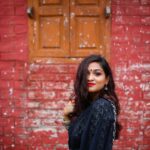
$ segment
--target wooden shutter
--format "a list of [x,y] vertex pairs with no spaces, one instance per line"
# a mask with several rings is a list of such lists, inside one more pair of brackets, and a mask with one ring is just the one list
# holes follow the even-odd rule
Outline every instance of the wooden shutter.
[[108,40],[108,34],[107,30],[109,30],[107,20],[104,15],[104,10],[106,6],[106,4],[105,0],[72,0],[71,3],[70,17],[71,19],[71,45],[71,55],[74,56],[84,56],[95,53],[106,55]]
[[69,13],[69,0],[29,0],[30,4],[33,8],[33,12],[34,14],[32,19],[30,19],[30,27],[32,28],[30,31],[30,41],[31,57],[61,57],[69,54],[69,17],[68,19]]
[[101,54],[107,57],[109,53],[110,21],[110,17],[109,19],[105,19],[104,10],[107,4],[108,6],[109,0],[29,0],[29,6],[33,7],[34,14],[32,19],[29,19],[30,27],[29,35],[30,43],[30,49],[31,59],[36,57],[41,58],[48,58],[53,57],[58,58],[63,57],[61,58],[72,57],[82,57],[86,56],[90,54],[94,54],[96,53]]

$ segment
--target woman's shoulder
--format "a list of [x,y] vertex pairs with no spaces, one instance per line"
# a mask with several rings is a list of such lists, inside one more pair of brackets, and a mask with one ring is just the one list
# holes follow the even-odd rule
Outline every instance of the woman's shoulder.
[[102,107],[112,107],[110,106],[114,105],[112,101],[108,99],[102,98],[100,98],[96,100],[93,102],[93,107],[97,107],[95,108]]
[[100,98],[98,99],[92,103],[92,110],[94,114],[98,114],[104,117],[105,119],[107,117],[115,119],[114,118],[116,114],[116,111],[115,106],[111,100],[102,98]]

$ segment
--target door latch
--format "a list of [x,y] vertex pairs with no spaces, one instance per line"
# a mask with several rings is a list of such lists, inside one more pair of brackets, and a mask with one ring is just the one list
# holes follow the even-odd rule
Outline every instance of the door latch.
[[28,17],[32,19],[33,19],[34,15],[33,7],[28,7],[26,12],[27,12]]
[[111,10],[110,6],[106,6],[104,12],[105,18],[109,18],[111,14]]

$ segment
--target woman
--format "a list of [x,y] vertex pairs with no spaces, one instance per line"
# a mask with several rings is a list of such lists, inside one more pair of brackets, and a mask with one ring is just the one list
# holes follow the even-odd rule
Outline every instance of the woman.
[[120,126],[117,121],[117,117],[119,113],[119,104],[117,96],[115,92],[115,86],[113,78],[111,69],[109,65],[105,59],[99,55],[90,55],[83,60],[79,66],[77,71],[76,78],[74,86],[74,97],[64,109],[64,123],[68,125],[68,130],[69,140],[68,142],[70,150],[112,150],[113,141],[118,135],[119,129],[120,131]]

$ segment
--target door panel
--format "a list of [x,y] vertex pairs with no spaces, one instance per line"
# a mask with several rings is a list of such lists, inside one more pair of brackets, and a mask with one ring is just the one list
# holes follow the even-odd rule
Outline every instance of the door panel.
[[58,0],[53,1],[51,0],[42,0],[38,3],[37,1],[33,1],[34,9],[34,17],[36,17],[32,20],[33,22],[33,46],[31,55],[34,57],[36,56],[39,57],[58,57],[67,56],[69,53],[69,42],[68,44],[69,38],[69,1],[67,0],[60,1]]
[[94,0],[73,0],[71,4],[71,29],[71,35],[70,35],[72,47],[71,45],[71,55],[74,56],[80,56],[80,57],[88,55],[92,53],[96,53],[104,55],[106,49],[105,44],[104,37],[106,36],[105,33],[106,28],[104,14],[104,9],[105,5],[104,1]]

